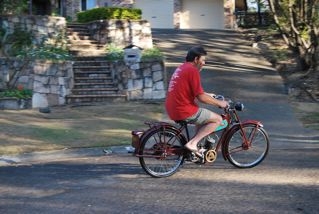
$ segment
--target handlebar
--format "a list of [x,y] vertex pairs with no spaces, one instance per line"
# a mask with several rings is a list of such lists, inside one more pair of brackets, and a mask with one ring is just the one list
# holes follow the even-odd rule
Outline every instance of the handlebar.
[[[244,107],[244,104],[240,102],[238,102],[234,103],[231,99],[227,99],[227,100],[229,104],[225,109],[226,111],[229,110],[243,111]],[[225,100],[225,97],[222,95],[214,95],[216,96],[212,96],[216,99],[223,101]]]

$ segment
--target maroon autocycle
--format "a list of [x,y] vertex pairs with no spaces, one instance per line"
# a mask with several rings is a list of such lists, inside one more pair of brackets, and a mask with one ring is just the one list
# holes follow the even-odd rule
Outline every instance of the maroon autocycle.
[[217,157],[217,151],[221,151],[223,158],[236,167],[241,168],[250,168],[259,164],[264,160],[268,153],[269,147],[269,138],[260,121],[252,120],[241,121],[238,115],[237,111],[242,111],[244,107],[242,103],[235,103],[229,100],[229,105],[221,115],[223,119],[223,124],[212,133],[198,143],[198,149],[202,154],[200,158],[192,152],[183,147],[190,140],[190,131],[187,123],[182,121],[177,121],[175,125],[165,122],[145,122],[150,127],[144,131],[132,131],[132,145],[135,149],[134,155],[138,157],[141,165],[145,172],[154,177],[167,177],[173,175],[181,166],[186,160],[198,164],[205,164],[214,162]]

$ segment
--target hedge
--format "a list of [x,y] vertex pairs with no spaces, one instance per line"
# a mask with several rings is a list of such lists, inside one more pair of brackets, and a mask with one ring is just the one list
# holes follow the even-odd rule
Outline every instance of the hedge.
[[84,23],[97,20],[112,19],[125,19],[136,20],[140,20],[142,16],[142,12],[141,9],[133,8],[127,8],[107,7],[101,7],[99,8],[95,8],[90,10],[84,11],[77,13],[77,21],[81,23]]

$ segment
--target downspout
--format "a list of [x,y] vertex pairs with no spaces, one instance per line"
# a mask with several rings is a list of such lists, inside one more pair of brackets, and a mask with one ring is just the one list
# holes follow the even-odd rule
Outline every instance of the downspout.
[[32,0],[29,0],[29,15],[32,15]]

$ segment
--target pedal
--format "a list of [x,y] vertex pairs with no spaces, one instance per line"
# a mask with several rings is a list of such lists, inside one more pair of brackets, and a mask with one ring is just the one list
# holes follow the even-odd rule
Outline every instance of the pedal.
[[191,162],[198,164],[204,164],[205,163],[204,154],[205,153],[201,153],[202,155],[202,157],[198,157],[196,154],[192,153],[191,154]]

